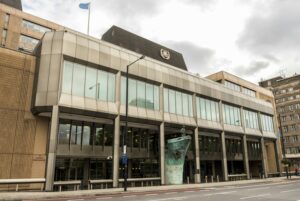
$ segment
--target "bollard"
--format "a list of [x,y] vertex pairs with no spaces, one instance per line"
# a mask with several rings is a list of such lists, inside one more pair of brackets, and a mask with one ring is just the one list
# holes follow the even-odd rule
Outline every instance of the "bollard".
[[187,184],[189,184],[189,177],[187,177]]
[[205,183],[207,183],[207,176],[205,176]]
[[219,182],[219,176],[217,174],[217,182]]
[[211,176],[211,183],[213,183],[213,176]]

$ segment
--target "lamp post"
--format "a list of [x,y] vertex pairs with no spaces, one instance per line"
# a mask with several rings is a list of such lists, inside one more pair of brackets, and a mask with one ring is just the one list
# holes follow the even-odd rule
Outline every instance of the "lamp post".
[[124,191],[127,191],[127,167],[128,160],[126,148],[126,143],[128,128],[128,75],[129,67],[140,60],[144,59],[145,57],[145,55],[143,55],[131,63],[126,66],[126,97],[125,114],[125,133],[124,131],[122,142],[123,140],[123,153],[122,160],[123,166],[124,186]]

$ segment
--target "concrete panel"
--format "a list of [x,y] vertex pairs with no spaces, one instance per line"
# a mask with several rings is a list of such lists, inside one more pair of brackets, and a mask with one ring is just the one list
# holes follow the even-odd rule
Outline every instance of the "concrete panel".
[[116,103],[108,102],[108,112],[113,114],[117,114],[118,112],[118,108]]
[[35,106],[45,106],[47,102],[47,92],[37,92],[36,95]]
[[138,75],[145,78],[149,77],[147,75],[148,71],[147,70],[146,61],[144,60],[140,60],[136,63],[138,63]]
[[31,178],[32,160],[32,155],[15,154],[12,159],[11,174],[11,178],[19,178],[17,179],[24,178]]
[[46,154],[47,144],[48,137],[49,121],[51,121],[47,118],[43,117],[37,117],[36,120],[35,137],[34,148],[33,153],[42,155]]
[[97,111],[97,103],[96,99],[89,98],[85,98],[85,109],[93,111]]
[[110,47],[106,46],[107,45],[100,44],[100,51],[99,53],[100,65],[104,66],[109,67],[111,66],[110,61],[111,63]]
[[147,116],[146,109],[138,107],[137,108],[137,116],[140,118],[147,119]]
[[84,104],[84,99],[83,97],[73,96],[72,97],[72,106],[73,108],[77,108],[84,109],[85,103]]
[[59,105],[64,106],[71,107],[72,105],[72,98],[70,94],[63,94],[63,92],[60,96],[59,103]]
[[44,55],[51,54],[52,50],[52,40],[54,36],[54,32],[47,32],[44,36],[42,41],[41,54],[42,55]]
[[129,63],[129,54],[127,52],[121,51],[120,52],[120,70],[124,72],[126,71],[126,67]]
[[115,69],[120,70],[121,66],[120,67],[121,63],[120,56],[120,51],[116,49],[112,48],[110,49],[111,53],[111,67]]
[[78,35],[76,37],[77,42],[76,40],[76,58],[80,59],[84,61],[87,61],[88,59],[88,39],[85,38]]
[[55,32],[53,37],[52,44],[52,54],[61,54],[62,52],[62,48],[63,42],[62,44],[64,32]]
[[51,56],[50,69],[49,74],[49,78],[48,91],[55,92],[53,91],[58,92],[59,87],[60,75],[60,71],[62,63],[61,59],[61,55],[59,54],[52,54]]
[[57,105],[58,103],[58,92],[54,91],[56,92],[48,92],[47,95],[47,101],[46,105],[50,106],[53,105]]
[[48,81],[49,77],[50,67],[51,56],[49,55],[43,55],[42,57],[41,55],[40,62],[38,78],[37,88],[37,92],[47,92],[48,86]]
[[75,58],[76,54],[76,35],[72,34],[68,32],[66,32],[64,33],[63,48],[63,52],[64,54],[72,57]]
[[4,154],[0,153],[0,162],[1,160],[0,167],[0,179],[8,179],[10,178],[10,174],[12,161],[12,154]]
[[96,64],[99,64],[99,49],[100,51],[99,43],[95,42],[96,41],[89,40],[88,43],[89,48],[88,57],[88,62]]
[[97,103],[97,111],[108,112],[108,103],[107,102],[98,100]]
[[1,132],[0,139],[0,154],[7,153],[12,153],[13,151],[13,147],[15,138],[14,138],[16,130],[17,115],[17,111],[10,110],[6,110],[0,109],[0,134]]

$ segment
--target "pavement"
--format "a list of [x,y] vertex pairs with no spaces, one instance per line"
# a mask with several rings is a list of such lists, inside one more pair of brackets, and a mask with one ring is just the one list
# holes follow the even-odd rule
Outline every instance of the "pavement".
[[[220,188],[220,189],[225,188],[225,189],[232,188],[240,187],[250,185],[265,185],[280,184],[284,184],[292,182],[298,182],[300,188],[300,177],[295,177],[291,179],[287,180],[286,177],[275,177],[277,178],[258,179],[235,181],[226,182],[210,183],[193,184],[175,185],[170,185],[146,187],[129,187],[125,193],[122,188],[101,189],[93,190],[66,191],[62,192],[0,192],[0,201],[13,200],[66,200],[70,200],[72,199],[80,201],[81,200],[93,200],[93,199],[85,199],[93,197],[95,201],[96,200],[106,199],[116,197],[131,198],[131,196],[144,195],[146,194],[149,195],[160,193],[160,194],[165,193],[193,191],[200,191],[202,192]],[[183,198],[179,198],[176,200],[183,200]],[[169,199],[165,198],[157,201]],[[300,201],[300,194],[299,196],[299,201]]]

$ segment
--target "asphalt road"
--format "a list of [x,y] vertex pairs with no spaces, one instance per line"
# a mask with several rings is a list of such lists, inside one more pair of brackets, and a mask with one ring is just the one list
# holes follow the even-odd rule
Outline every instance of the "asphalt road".
[[66,198],[61,200],[68,201],[100,201],[98,200],[107,201],[182,201],[240,201],[251,201],[255,200],[270,201],[300,201],[300,180],[296,181],[293,181],[281,183],[255,184],[240,186],[230,186],[214,188],[204,189],[186,189],[179,191],[166,191],[150,192],[136,193],[120,194],[97,196],[80,198],[76,198],[68,199]]

